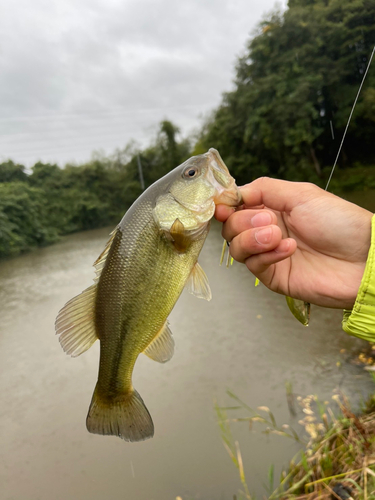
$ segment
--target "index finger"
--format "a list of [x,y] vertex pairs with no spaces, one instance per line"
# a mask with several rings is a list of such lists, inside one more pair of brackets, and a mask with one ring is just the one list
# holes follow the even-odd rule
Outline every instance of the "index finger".
[[220,204],[216,206],[215,211],[215,218],[220,222],[225,222],[229,217],[229,216],[235,212],[235,208],[227,206],[227,205]]
[[[221,204],[217,204],[215,210],[215,218],[220,222],[226,222],[230,215],[234,214],[232,213],[248,208],[244,205],[242,205],[238,207],[231,207],[227,205]],[[263,209],[264,205],[262,204],[260,205],[251,206],[252,209]]]

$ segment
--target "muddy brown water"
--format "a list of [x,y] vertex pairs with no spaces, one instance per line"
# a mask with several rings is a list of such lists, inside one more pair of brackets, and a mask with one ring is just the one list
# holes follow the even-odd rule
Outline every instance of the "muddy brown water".
[[[141,443],[127,443],[117,438],[92,435],[85,430],[85,418],[97,377],[99,345],[74,360],[64,354],[54,334],[54,320],[58,311],[65,302],[91,284],[94,272],[91,266],[108,238],[109,228],[67,236],[58,244],[0,263],[0,295],[1,311],[0,334],[0,423],[0,498],[6,500],[32,499],[47,500],[85,499],[96,500],[175,500],[178,495],[184,500],[230,500],[240,487],[237,472],[222,444],[214,410],[215,399],[222,405],[234,405],[225,390],[230,389],[252,407],[266,405],[272,409],[278,422],[291,424],[297,430],[302,430],[298,422],[302,414],[292,417],[289,413],[286,400],[285,383],[290,382],[296,395],[316,394],[322,401],[330,400],[335,388],[344,391],[357,405],[374,387],[369,374],[350,362],[365,343],[341,332],[341,311],[313,307],[310,327],[304,328],[290,314],[283,297],[272,293],[262,286],[254,288],[254,277],[239,263],[228,269],[218,266],[222,242],[219,225],[215,222],[199,259],[211,283],[213,298],[209,304],[184,292],[171,315],[170,321],[176,344],[175,355],[169,363],[162,365],[140,355],[134,374],[134,385],[143,398],[154,420],[155,438]],[[262,435],[262,426],[250,430],[246,424],[232,424],[233,436],[240,442],[249,489],[260,497],[271,463],[279,470],[298,451],[299,445],[283,437]],[[241,416],[244,412],[232,411],[232,417]]]

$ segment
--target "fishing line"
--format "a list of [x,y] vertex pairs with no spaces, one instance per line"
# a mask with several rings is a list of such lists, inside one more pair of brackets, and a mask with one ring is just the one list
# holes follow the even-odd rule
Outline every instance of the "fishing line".
[[343,144],[349,125],[355,107],[360,93],[364,82],[368,71],[371,64],[372,60],[375,50],[375,46],[374,45],[371,55],[365,72],[361,83],[355,99],[350,115],[344,132],[335,161],[333,166],[326,186],[325,189],[327,191],[330,182],[336,166]]

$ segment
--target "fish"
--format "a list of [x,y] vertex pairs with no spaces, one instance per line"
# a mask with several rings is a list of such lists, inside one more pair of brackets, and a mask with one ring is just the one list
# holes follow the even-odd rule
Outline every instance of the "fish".
[[105,248],[94,264],[96,272],[95,283],[65,304],[58,314],[55,325],[56,334],[64,351],[73,358],[87,351],[99,338],[100,344],[100,355],[98,377],[86,420],[86,427],[90,433],[117,436],[127,441],[136,442],[151,438],[154,434],[154,425],[150,414],[143,400],[132,384],[132,374],[138,356],[143,353],[157,362],[166,363],[174,354],[174,342],[168,321],[168,317],[184,288],[199,298],[211,300],[211,292],[207,277],[197,261],[208,233],[216,204],[224,204],[235,207],[242,203],[240,191],[217,150],[211,148],[207,153],[192,157],[150,186],[131,206],[113,232]]

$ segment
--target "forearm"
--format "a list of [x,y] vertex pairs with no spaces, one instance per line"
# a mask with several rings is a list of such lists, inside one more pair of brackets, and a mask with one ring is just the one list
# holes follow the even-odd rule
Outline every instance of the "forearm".
[[353,309],[348,311],[344,310],[343,325],[344,331],[350,334],[369,341],[375,341],[375,214],[372,218],[371,244],[363,277],[361,283]]

